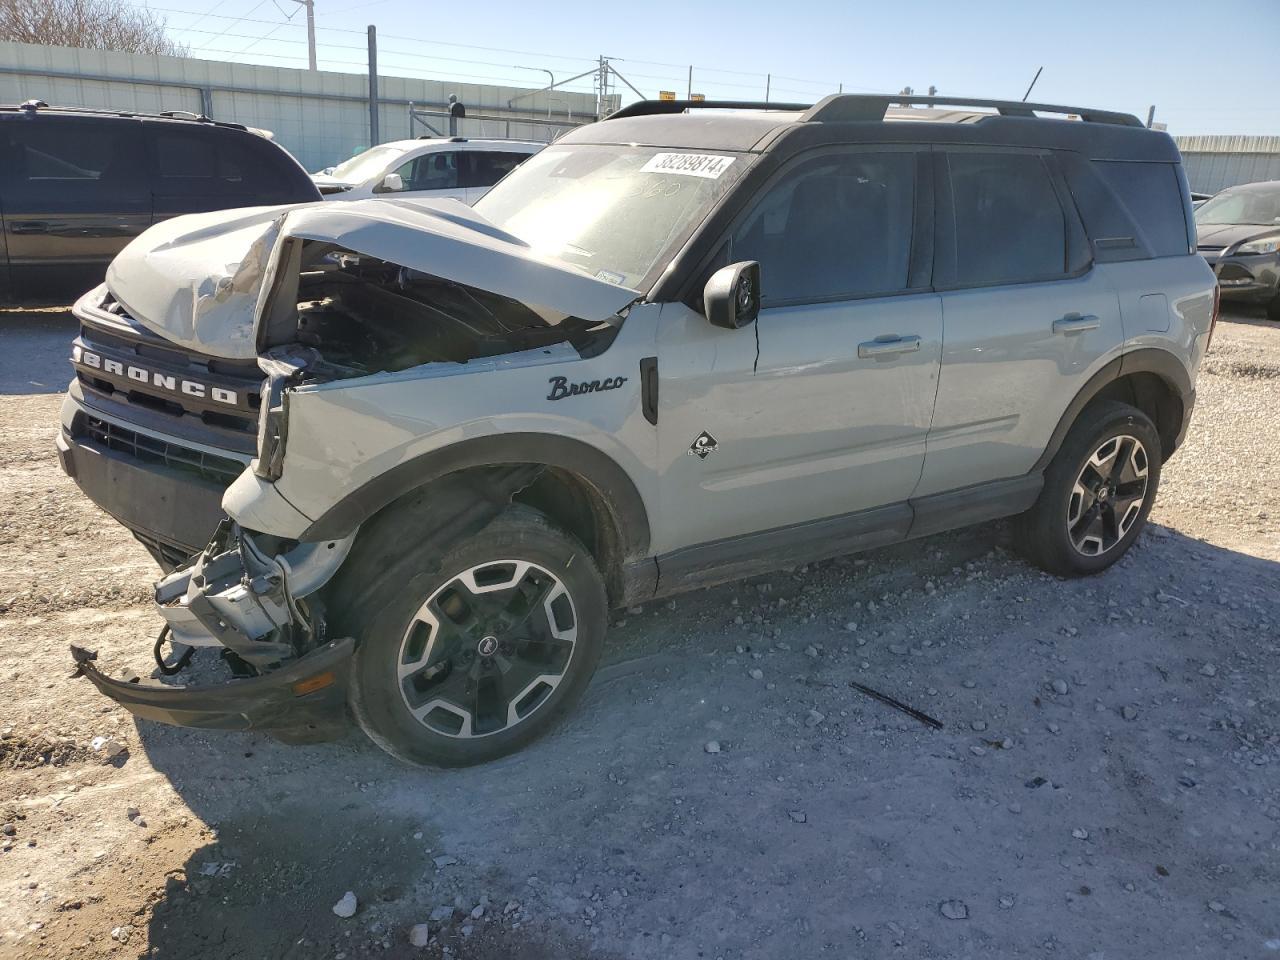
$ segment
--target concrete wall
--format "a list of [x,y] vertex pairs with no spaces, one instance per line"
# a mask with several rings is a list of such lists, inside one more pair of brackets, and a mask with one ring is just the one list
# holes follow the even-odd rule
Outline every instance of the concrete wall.
[[[273,131],[275,138],[312,171],[332,165],[370,146],[366,75],[315,71],[195,59],[0,42],[0,103],[19,103],[32,97],[57,105],[157,112],[170,110],[204,112],[218,120],[227,120]],[[411,101],[429,110],[442,110],[450,94],[456,94],[471,114],[499,115],[515,120],[547,117],[547,94],[538,94],[518,101],[515,111],[507,106],[509,100],[532,89],[379,76],[379,141],[407,138],[428,132],[421,126],[411,129],[408,104]],[[459,132],[467,136],[508,136],[546,141],[567,128],[531,124],[465,120]],[[566,102],[576,122],[595,115],[595,95],[557,92],[553,96]],[[565,102],[553,103],[553,117],[565,118]]]
[[1192,191],[1207,193],[1215,193],[1228,186],[1268,180],[1280,180],[1280,136],[1185,136],[1175,138],[1182,156]]

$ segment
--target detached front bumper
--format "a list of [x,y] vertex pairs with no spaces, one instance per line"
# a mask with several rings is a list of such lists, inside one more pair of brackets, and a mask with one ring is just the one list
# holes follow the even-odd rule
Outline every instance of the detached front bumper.
[[[327,639],[322,602],[310,603],[304,599],[324,585],[342,563],[353,539],[300,545],[274,555],[248,533],[224,519],[205,548],[188,567],[172,573],[155,585],[156,610],[166,625],[155,648],[158,661],[165,638],[176,645],[219,649],[237,678],[221,683],[178,685],[109,676],[96,665],[97,653],[73,645],[70,650],[79,675],[87,677],[98,690],[137,716],[174,725],[229,730],[261,729],[295,742],[329,739],[346,726],[345,704],[354,639]],[[161,671],[171,674],[184,668],[191,656],[183,655],[173,667],[161,661]]]
[[73,645],[70,650],[79,674],[88,678],[101,693],[118,703],[135,716],[172,725],[223,730],[266,730],[281,739],[300,742],[327,739],[341,734],[348,724],[345,708],[349,667],[355,641],[349,638],[332,641],[280,669],[253,678],[233,680],[220,684],[181,686],[143,680],[132,682],[108,677],[95,665],[96,653]]

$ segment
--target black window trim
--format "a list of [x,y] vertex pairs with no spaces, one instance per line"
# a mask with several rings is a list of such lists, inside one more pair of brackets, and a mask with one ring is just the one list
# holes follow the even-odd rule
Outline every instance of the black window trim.
[[[908,256],[907,287],[900,290],[838,294],[821,297],[801,297],[766,300],[762,298],[761,311],[798,306],[885,299],[932,292],[934,236],[933,221],[934,211],[932,179],[928,175],[928,145],[911,143],[902,144],[843,143],[818,147],[798,152],[781,164],[763,180],[724,228],[702,272],[707,274],[718,253],[729,245],[733,234],[777,182],[789,175],[796,167],[830,156],[847,156],[877,153],[909,154],[915,156],[912,233]],[[762,263],[762,287],[767,288],[767,271]]]
[[[1092,271],[1094,264],[1093,253],[1082,219],[1056,160],[1055,151],[1047,148],[1005,146],[993,144],[934,144],[935,228],[936,255],[933,287],[937,292],[1050,283],[1078,279]],[[1037,156],[1044,167],[1063,216],[1064,234],[1064,272],[1024,278],[962,283],[957,280],[957,251],[955,210],[948,160],[950,154],[1008,154]],[[1073,270],[1069,269],[1075,254],[1079,252],[1073,240],[1078,237],[1084,241],[1082,265]]]

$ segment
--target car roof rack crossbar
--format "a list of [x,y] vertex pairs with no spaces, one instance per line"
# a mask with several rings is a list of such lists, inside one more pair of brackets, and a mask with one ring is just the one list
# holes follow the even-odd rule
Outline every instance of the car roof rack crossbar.
[[805,122],[882,122],[890,106],[922,106],[973,107],[993,110],[1003,116],[1025,117],[1034,118],[1038,112],[1078,116],[1086,122],[1143,127],[1141,121],[1132,114],[1070,106],[1015,101],[945,96],[836,94],[825,98],[806,110],[801,120]]
[[695,109],[733,109],[787,111],[796,112],[809,110],[812,105],[807,103],[787,103],[756,101],[715,100],[643,100],[631,104],[609,115],[606,119],[620,119],[639,116],[676,114]]

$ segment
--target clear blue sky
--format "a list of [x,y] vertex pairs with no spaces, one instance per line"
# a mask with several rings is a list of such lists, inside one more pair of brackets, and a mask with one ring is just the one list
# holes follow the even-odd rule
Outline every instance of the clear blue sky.
[[[767,73],[772,73],[772,99],[811,101],[835,89],[896,92],[908,84],[921,93],[932,83],[943,93],[1020,99],[1038,66],[1045,67],[1031,99],[1128,111],[1144,117],[1151,103],[1172,134],[1225,133],[1280,135],[1280,103],[1274,70],[1280,43],[1280,0],[1225,6],[1187,0],[1047,3],[919,0],[903,3],[809,0],[696,3],[655,0],[623,7],[572,0],[540,5],[523,0],[479,0],[469,3],[421,3],[410,0],[316,0],[320,68],[361,73],[364,63],[364,27],[375,23],[380,35],[380,74],[539,86],[550,68],[558,80],[589,69],[598,54],[616,57],[615,66],[649,97],[666,88],[685,93],[687,64],[694,64],[694,91],[713,97],[763,98]],[[172,37],[190,45],[193,56],[305,67],[305,16],[292,0],[155,0],[151,6],[167,19]],[[590,91],[590,82],[572,88]]]

